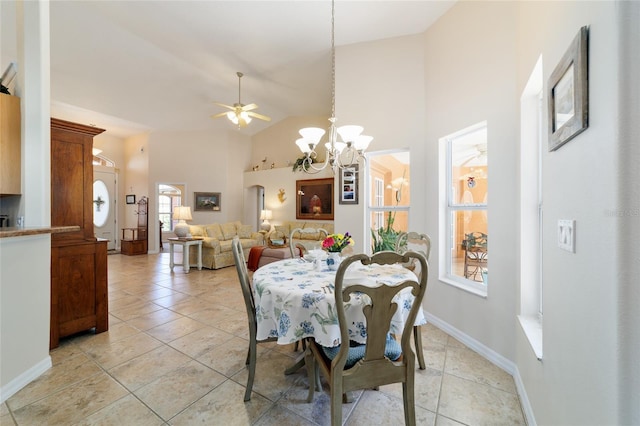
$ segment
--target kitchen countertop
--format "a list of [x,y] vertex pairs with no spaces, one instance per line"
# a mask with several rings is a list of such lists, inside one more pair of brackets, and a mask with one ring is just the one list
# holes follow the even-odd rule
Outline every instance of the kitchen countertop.
[[35,235],[42,234],[51,234],[69,232],[76,231],[80,230],[80,226],[67,226],[45,227],[14,227],[0,228],[0,238],[18,237]]

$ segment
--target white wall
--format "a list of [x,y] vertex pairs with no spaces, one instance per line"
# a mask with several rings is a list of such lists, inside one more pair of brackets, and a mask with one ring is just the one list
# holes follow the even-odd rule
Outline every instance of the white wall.
[[[0,358],[0,400],[3,401],[52,366],[49,354],[50,290],[50,234],[0,239]],[[3,31],[2,50],[17,51],[19,65],[15,94],[21,98],[22,122],[22,187],[21,214],[25,216],[25,225],[33,227],[50,227],[50,179],[49,46],[48,26],[49,4],[40,2],[17,2],[15,11],[10,5],[3,4],[0,11],[3,28],[8,18],[16,22],[16,38],[6,36]],[[17,43],[7,48],[11,42]]]
[[49,290],[51,238],[49,234],[24,237],[0,238],[0,335],[2,339],[0,350],[0,399],[1,403],[52,366],[49,354],[50,294]]
[[[426,208],[428,201],[422,191],[428,181],[429,170],[424,167],[426,142],[425,129],[424,90],[425,90],[423,41],[422,36],[408,36],[375,42],[339,47],[336,53],[336,114],[340,125],[357,124],[364,127],[363,134],[374,136],[367,152],[382,151],[392,149],[408,148],[411,156],[411,196],[410,229],[433,234],[436,228],[429,228],[426,219]],[[368,200],[364,173],[360,173],[359,205],[336,205],[335,232],[351,232],[356,242],[355,250],[370,253],[370,247],[364,247],[365,238],[370,232],[364,221]]]
[[640,145],[637,140],[640,133],[640,96],[640,81],[637,77],[640,73],[640,25],[640,4],[636,2],[624,2],[619,4],[616,11],[618,20],[618,38],[620,45],[618,91],[620,98],[619,106],[620,128],[619,174],[620,178],[617,199],[619,206],[617,220],[619,225],[617,230],[620,240],[616,266],[619,272],[618,306],[620,310],[618,328],[620,354],[619,385],[619,394],[626,396],[620,399],[620,424],[640,424],[640,364],[637,359],[640,349],[640,289],[637,283],[640,272],[640,247],[637,242],[640,232],[640,187],[631,176],[636,175],[640,161]]
[[[621,210],[617,187],[628,178],[620,174],[621,141],[618,136],[618,91],[626,92],[626,88],[618,85],[619,61],[618,43],[616,2],[573,2],[522,2],[519,7],[518,46],[518,94],[522,91],[537,57],[542,53],[545,90],[550,75],[581,26],[590,25],[589,60],[589,129],[555,152],[543,151],[543,194],[544,212],[543,271],[544,291],[543,362],[536,360],[521,330],[517,327],[516,361],[538,424],[623,424],[619,405],[635,397],[635,411],[640,405],[639,396],[620,391],[620,381],[628,374],[621,370],[616,349],[626,338],[618,328],[619,310],[618,290],[627,283],[620,280],[618,267],[627,268],[616,259],[620,253],[619,235],[616,229],[624,222],[606,213]],[[576,219],[576,253],[561,251],[556,245],[557,223],[558,219]],[[546,114],[542,121],[547,126]]]
[[[156,132],[150,134],[144,155],[148,156],[148,175],[146,181],[145,195],[150,196],[150,222],[157,223],[157,206],[155,192],[158,183],[167,182],[186,183],[186,205],[192,207],[193,224],[219,223],[243,219],[244,201],[243,173],[249,166],[251,148],[250,139],[233,129],[217,132],[212,131]],[[221,192],[221,212],[193,212],[194,192]],[[149,226],[150,251],[157,251],[157,226]]]
[[[508,359],[513,360],[515,356],[514,341],[515,337],[517,285],[515,239],[517,228],[518,204],[517,185],[518,95],[515,90],[516,54],[515,34],[517,13],[516,2],[463,2],[457,4],[425,33],[425,91],[426,155],[423,159],[412,158],[413,165],[421,160],[429,173],[423,194],[428,204],[425,214],[428,229],[436,249],[447,235],[439,234],[438,225],[439,212],[438,145],[440,138],[485,120],[488,126],[488,225],[490,260],[488,296],[483,298],[439,281],[440,250],[433,250],[430,263],[430,286],[426,298],[428,311]],[[412,192],[412,202],[416,197]]]

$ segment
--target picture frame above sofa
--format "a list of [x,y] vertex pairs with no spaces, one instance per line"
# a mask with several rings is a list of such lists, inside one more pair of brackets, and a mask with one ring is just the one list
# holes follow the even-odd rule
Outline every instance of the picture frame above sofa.
[[324,178],[320,179],[296,180],[296,219],[319,220],[334,220],[334,178]]
[[194,211],[221,211],[221,192],[194,192]]

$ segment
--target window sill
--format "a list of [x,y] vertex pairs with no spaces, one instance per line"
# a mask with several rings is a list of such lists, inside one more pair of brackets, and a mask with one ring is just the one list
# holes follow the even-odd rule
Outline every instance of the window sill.
[[472,281],[464,279],[459,280],[449,275],[444,275],[439,278],[440,281],[458,288],[465,291],[484,298],[487,298],[487,289],[485,285],[480,283],[476,283]]
[[518,318],[521,326],[537,359],[541,361],[543,356],[542,335],[542,321],[537,317],[531,316],[519,315]]

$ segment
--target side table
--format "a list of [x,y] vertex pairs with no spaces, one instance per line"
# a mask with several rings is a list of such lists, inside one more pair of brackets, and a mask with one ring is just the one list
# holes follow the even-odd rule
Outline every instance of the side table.
[[168,238],[170,246],[170,268],[173,272],[174,264],[174,245],[177,244],[183,247],[183,268],[185,273],[190,273],[189,250],[190,245],[196,245],[198,248],[198,262],[197,264],[198,270],[202,270],[202,245],[203,241],[202,239],[188,238]]

